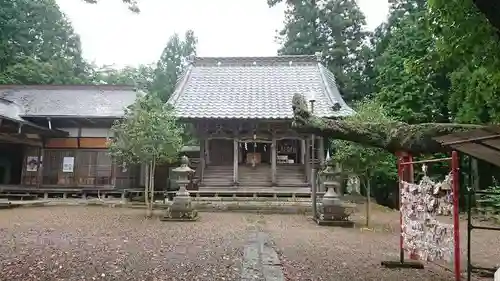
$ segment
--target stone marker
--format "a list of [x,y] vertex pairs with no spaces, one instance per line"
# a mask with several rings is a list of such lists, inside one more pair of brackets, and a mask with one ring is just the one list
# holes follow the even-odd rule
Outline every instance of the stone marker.
[[494,277],[494,281],[500,281],[500,268],[495,272]]

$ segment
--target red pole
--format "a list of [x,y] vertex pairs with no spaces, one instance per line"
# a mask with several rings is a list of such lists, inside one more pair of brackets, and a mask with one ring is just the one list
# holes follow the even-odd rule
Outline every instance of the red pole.
[[398,177],[399,199],[399,209],[400,231],[400,239],[399,243],[400,253],[400,263],[403,264],[404,262],[404,257],[403,238],[403,228],[402,207],[402,196],[401,198],[403,186],[401,182],[403,179],[404,172],[404,168],[402,164],[405,160],[402,153],[398,153],[397,155]]
[[[410,183],[414,183],[414,165],[413,161],[414,161],[413,157],[411,154],[407,154],[407,159],[404,160],[408,163],[406,169],[407,169],[405,175],[405,181]],[[409,258],[413,260],[418,260],[419,258],[417,254],[413,252],[409,254]]]
[[460,281],[461,279],[460,241],[460,230],[459,207],[459,163],[458,154],[455,150],[452,153],[452,181],[453,203],[453,218],[454,240],[454,262],[455,280]]

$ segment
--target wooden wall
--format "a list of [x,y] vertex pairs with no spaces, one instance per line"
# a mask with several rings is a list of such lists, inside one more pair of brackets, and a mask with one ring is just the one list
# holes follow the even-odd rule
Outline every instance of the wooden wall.
[[107,149],[107,144],[108,138],[104,137],[71,137],[69,138],[56,138],[50,139],[46,141],[44,147],[47,148],[51,148],[55,149],[60,148],[71,148],[94,149]]

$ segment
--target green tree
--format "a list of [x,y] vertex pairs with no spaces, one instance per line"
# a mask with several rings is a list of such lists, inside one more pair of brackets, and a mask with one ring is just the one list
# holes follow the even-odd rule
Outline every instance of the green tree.
[[137,67],[127,67],[120,69],[116,69],[112,67],[107,66],[99,67],[94,67],[94,71],[92,75],[92,79],[95,83],[100,84],[130,85],[134,85],[136,88],[149,93],[152,89],[152,85],[154,81],[154,65],[140,65]]
[[54,0],[0,0],[0,48],[0,83],[19,84],[37,84],[56,83],[61,84],[86,82],[89,67],[82,57],[82,53],[79,36],[74,33],[70,23],[63,14]]
[[153,95],[139,95],[135,103],[128,108],[125,113],[124,119],[116,122],[112,128],[114,136],[109,143],[110,154],[121,163],[129,163],[146,165],[147,177],[145,188],[145,200],[148,210],[147,216],[151,216],[154,200],[154,172],[157,164],[174,161],[177,157],[178,153],[182,146],[182,129],[178,124],[173,114],[173,109],[164,104],[160,99]]
[[185,33],[184,39],[181,39],[177,33],[171,36],[156,65],[154,72],[154,80],[152,84],[152,91],[158,95],[162,100],[166,102],[175,89],[176,83],[185,69],[186,66],[190,57],[196,55],[197,39],[192,31],[190,30]]
[[[360,177],[361,183],[365,190],[368,197],[372,186],[375,187],[374,193],[378,199],[386,199],[393,190],[397,177],[396,161],[396,157],[392,154],[383,149],[364,146],[358,143],[342,140],[332,140],[331,147],[334,152],[331,159],[336,163],[340,163],[344,172],[355,174]],[[357,103],[355,107],[357,113],[345,119],[349,126],[357,127],[361,127],[368,123],[375,123],[390,127],[394,124],[394,119],[387,115],[387,110],[377,102],[366,99]],[[369,215],[367,215],[367,225],[369,222]]]
[[359,92],[364,92],[370,94],[378,93],[380,89],[377,84],[377,78],[380,74],[377,67],[384,63],[380,61],[381,56],[386,50],[388,48],[394,33],[400,32],[401,27],[409,15],[414,15],[415,13],[419,13],[427,9],[427,0],[389,0],[389,13],[387,21],[379,25],[369,36],[369,43],[362,49],[362,53],[360,61],[366,65],[361,75],[360,82],[355,82]]
[[[121,1],[127,5],[129,10],[135,13],[139,13],[140,11],[137,0],[123,0]],[[91,4],[95,4],[99,3],[99,0],[82,0],[84,1]]]
[[398,22],[398,28],[391,33],[391,37],[384,50],[376,60],[375,66],[377,94],[376,99],[388,109],[390,114],[407,123],[442,122],[449,122],[448,93],[449,84],[444,69],[437,67],[427,67],[435,61],[435,41],[428,27],[427,12],[423,10],[414,12]]
[[430,2],[433,22],[432,31],[436,39],[437,50],[440,60],[438,61],[441,65],[445,64],[449,67],[448,76],[450,80],[450,89],[449,108],[455,120],[460,122],[477,123],[500,122],[500,91],[498,86],[500,81],[500,56],[498,52],[500,45],[498,38],[498,32],[478,10],[474,5],[472,0],[455,0],[451,1],[431,0]]
[[[366,24],[364,15],[358,6],[355,0],[311,0],[307,1],[297,0],[288,0],[285,15],[285,27],[279,33],[279,39],[281,46],[278,53],[282,55],[311,55],[317,52],[322,53],[322,61],[334,74],[340,89],[346,101],[353,101],[367,94],[359,91],[365,88],[360,85],[363,80],[361,76],[364,70],[365,64],[362,59],[364,42],[368,33],[363,30],[363,26]],[[276,5],[281,0],[267,0],[270,6]]]

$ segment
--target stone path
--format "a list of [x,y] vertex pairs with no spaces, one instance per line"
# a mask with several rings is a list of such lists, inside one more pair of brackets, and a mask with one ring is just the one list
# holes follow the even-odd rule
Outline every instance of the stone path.
[[269,281],[285,281],[281,263],[276,252],[271,245],[267,234],[262,232],[255,232],[252,233],[248,243],[244,248],[244,252],[241,275],[241,281],[258,281],[262,280]]

